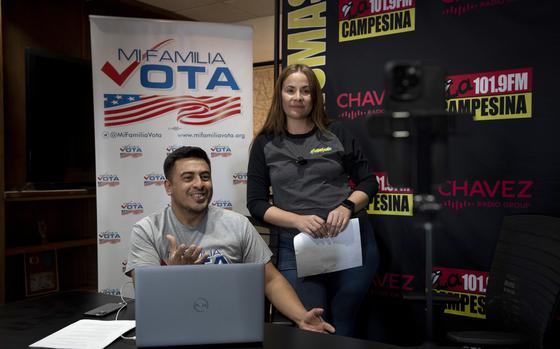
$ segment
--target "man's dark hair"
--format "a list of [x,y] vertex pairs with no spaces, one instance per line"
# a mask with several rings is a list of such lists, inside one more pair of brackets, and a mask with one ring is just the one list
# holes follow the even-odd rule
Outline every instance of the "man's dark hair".
[[168,155],[165,160],[163,166],[164,174],[167,179],[170,179],[171,173],[176,161],[181,159],[188,158],[196,158],[204,160],[208,165],[211,170],[210,161],[205,151],[199,147],[191,146],[183,146],[178,148]]

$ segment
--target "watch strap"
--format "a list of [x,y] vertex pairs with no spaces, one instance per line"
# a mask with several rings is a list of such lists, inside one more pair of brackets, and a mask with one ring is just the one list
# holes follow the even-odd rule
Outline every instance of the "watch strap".
[[355,211],[355,203],[349,200],[350,199],[345,199],[345,201],[344,199],[340,205],[344,207],[349,209],[353,215]]

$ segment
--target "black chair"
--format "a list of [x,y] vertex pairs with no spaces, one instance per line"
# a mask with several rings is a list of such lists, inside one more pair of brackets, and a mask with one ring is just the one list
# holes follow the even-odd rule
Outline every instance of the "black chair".
[[509,348],[544,348],[545,335],[550,328],[559,301],[560,287],[560,219],[542,215],[505,216],[489,276],[486,303],[486,321],[489,331],[473,331],[451,332],[446,336],[452,341],[465,344],[466,348],[504,347]]

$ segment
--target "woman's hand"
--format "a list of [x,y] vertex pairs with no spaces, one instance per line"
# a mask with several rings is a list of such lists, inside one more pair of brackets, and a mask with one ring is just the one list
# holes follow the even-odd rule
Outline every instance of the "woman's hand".
[[327,230],[328,232],[328,236],[334,237],[338,235],[342,231],[346,228],[351,217],[352,213],[349,209],[341,205],[329,212],[326,223]]
[[314,238],[322,238],[328,236],[328,230],[323,219],[318,216],[314,215],[298,215],[295,219],[294,223],[297,229],[302,232],[306,233]]

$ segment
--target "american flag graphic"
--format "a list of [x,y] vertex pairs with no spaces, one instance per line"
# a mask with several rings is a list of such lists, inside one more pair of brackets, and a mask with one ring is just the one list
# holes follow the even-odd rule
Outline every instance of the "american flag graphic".
[[104,118],[105,126],[118,126],[131,124],[160,117],[169,113],[175,113],[177,121],[182,124],[195,125],[208,125],[229,117],[241,114],[241,104],[240,97],[222,96],[202,96],[198,97],[186,95],[180,96],[171,96],[123,94],[104,94]]

